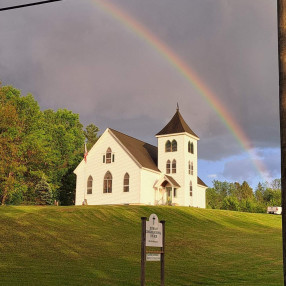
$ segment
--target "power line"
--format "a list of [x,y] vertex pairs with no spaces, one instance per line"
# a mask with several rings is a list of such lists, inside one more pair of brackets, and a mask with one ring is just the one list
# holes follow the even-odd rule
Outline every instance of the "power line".
[[20,8],[31,6],[43,4],[59,1],[63,1],[61,0],[46,0],[48,1],[43,1],[31,3],[25,4],[14,6],[7,7],[1,8],[0,7],[0,11],[15,9]]

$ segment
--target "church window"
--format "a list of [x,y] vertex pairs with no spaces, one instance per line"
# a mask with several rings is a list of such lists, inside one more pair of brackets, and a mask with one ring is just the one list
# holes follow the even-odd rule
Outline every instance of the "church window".
[[170,174],[171,164],[170,160],[168,160],[166,164],[166,174]]
[[190,196],[194,195],[193,194],[193,192],[192,181],[190,181]]
[[124,182],[123,191],[125,192],[129,192],[129,178],[130,178],[128,173],[127,172],[124,176],[124,180],[123,184]]
[[110,172],[109,171],[105,174],[104,178],[103,193],[112,193],[112,176]]
[[105,155],[103,155],[103,163],[105,163]]
[[172,162],[172,173],[176,173],[176,161],[175,158]]
[[116,155],[112,154],[112,162],[116,161],[115,160],[115,156]]
[[165,145],[165,152],[171,152],[171,142],[168,140]]
[[172,141],[172,147],[171,145],[172,151],[173,152],[177,151],[177,141],[175,140]]
[[92,194],[92,188],[93,180],[92,176],[89,176],[87,182],[87,194]]
[[188,152],[194,154],[194,144],[189,141],[188,144]]
[[188,165],[188,173],[191,174],[191,164],[189,160]]
[[106,152],[106,163],[111,163],[111,157],[112,153],[111,148],[108,148]]
[[193,175],[194,167],[193,166],[193,162],[191,162],[190,170],[190,174]]

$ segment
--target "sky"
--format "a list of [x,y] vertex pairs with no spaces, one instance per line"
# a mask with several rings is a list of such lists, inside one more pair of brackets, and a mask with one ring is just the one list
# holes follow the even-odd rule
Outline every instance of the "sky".
[[[181,114],[189,126],[200,138],[198,145],[198,175],[210,187],[213,180],[242,182],[246,180],[254,189],[258,182],[280,178],[280,159],[277,18],[276,0],[103,0],[127,15],[152,35],[191,71],[196,75],[202,86],[208,90],[227,112],[244,134],[244,141],[227,126],[227,121],[208,100],[208,96],[197,88],[192,77],[188,78],[181,73],[180,69],[131,25],[116,17],[110,10],[102,8],[102,0],[64,0],[59,2],[0,12],[0,80],[3,85],[12,85],[21,90],[22,94],[32,93],[42,110],[66,108],[80,115],[80,120],[85,126],[92,123],[99,127],[101,133],[109,127],[154,145],[158,145],[155,136],[173,116],[178,102]],[[0,0],[0,8],[19,4],[37,2],[29,0]]]

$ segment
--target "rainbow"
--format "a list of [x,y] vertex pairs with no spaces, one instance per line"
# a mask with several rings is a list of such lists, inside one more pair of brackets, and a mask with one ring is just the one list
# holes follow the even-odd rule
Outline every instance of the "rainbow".
[[223,123],[233,135],[244,150],[249,154],[254,166],[264,180],[268,181],[270,177],[269,172],[261,160],[259,160],[251,142],[239,125],[238,125],[219,99],[211,92],[207,86],[187,64],[181,60],[179,56],[150,31],[124,11],[107,0],[92,0],[99,8],[118,21],[129,30],[133,31],[135,35],[147,42],[152,47],[172,65],[199,93],[215,111]]

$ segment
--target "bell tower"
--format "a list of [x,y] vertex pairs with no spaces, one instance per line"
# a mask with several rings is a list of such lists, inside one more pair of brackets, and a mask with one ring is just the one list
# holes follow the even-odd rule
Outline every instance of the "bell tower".
[[197,168],[197,143],[199,138],[191,129],[187,124],[180,113],[178,103],[176,112],[167,125],[159,132],[156,135],[158,142],[158,167],[162,173],[173,178],[180,186],[172,195],[172,203],[184,206],[199,206],[199,193],[197,183],[198,183]]

